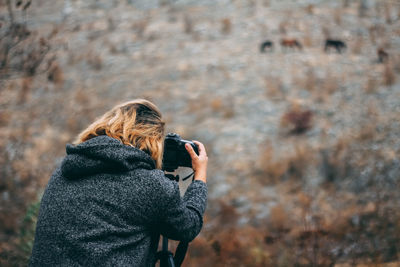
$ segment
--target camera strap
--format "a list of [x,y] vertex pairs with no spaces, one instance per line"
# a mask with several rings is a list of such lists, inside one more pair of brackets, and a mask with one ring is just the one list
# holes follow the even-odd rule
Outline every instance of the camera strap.
[[168,239],[165,237],[163,237],[163,241],[162,250],[157,252],[156,258],[158,262],[159,260],[160,262],[160,267],[180,267],[184,260],[188,247],[189,243],[181,241],[178,245],[175,252],[175,256],[174,257],[172,252],[168,251]]
[[185,181],[186,180],[195,174],[195,172],[193,172],[187,176],[183,178],[182,177],[182,181]]
[[189,244],[186,242],[181,241],[178,245],[177,248],[175,252],[174,260],[175,264],[175,267],[180,267],[184,260],[188,247]]

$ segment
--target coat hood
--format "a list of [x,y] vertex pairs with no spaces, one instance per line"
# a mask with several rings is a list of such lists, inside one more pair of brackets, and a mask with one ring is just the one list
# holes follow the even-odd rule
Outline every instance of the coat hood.
[[70,179],[79,178],[100,173],[117,173],[124,172],[140,168],[143,169],[155,169],[155,163],[149,154],[139,149],[122,144],[119,140],[106,136],[98,136],[75,146],[76,145],[66,144],[66,151],[67,155],[64,159],[61,165],[61,171],[63,176]]

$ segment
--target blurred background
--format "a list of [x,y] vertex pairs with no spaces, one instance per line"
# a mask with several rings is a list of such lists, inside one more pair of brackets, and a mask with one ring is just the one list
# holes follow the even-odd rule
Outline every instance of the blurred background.
[[0,266],[26,266],[31,250],[40,198],[51,174],[65,154],[65,145],[98,116],[117,104],[135,98],[148,98],[161,109],[170,131],[178,132],[183,138],[199,140],[205,144],[209,155],[209,200],[203,230],[190,246],[184,266],[400,266],[400,119],[400,2],[396,0],[223,0],[219,1],[199,0],[0,0]]

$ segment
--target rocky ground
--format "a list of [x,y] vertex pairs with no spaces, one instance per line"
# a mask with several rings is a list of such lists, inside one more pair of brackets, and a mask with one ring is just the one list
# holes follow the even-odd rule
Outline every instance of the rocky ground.
[[[400,142],[398,137],[400,108],[400,5],[395,1],[214,1],[52,1],[36,0],[24,12],[21,7],[13,7],[14,20],[25,25],[32,34],[9,52],[9,67],[1,68],[0,115],[2,161],[1,208],[2,228],[0,254],[5,261],[20,261],[29,254],[29,245],[24,247],[27,237],[22,234],[31,203],[38,199],[52,171],[64,156],[64,146],[92,120],[117,103],[138,97],[150,99],[160,107],[166,119],[169,131],[177,132],[186,139],[196,139],[205,143],[209,154],[209,204],[203,232],[192,244],[186,266],[325,266],[339,264],[367,264],[399,261],[400,246],[399,204]],[[341,39],[348,48],[343,53],[323,52],[325,38]],[[42,55],[43,61],[32,74],[17,59],[28,53],[27,61],[37,54]],[[10,19],[5,0],[1,2],[1,34],[5,37]],[[284,38],[295,39],[303,45],[302,49],[283,48],[279,43]],[[260,53],[260,43],[270,39],[274,44],[274,50]],[[383,48],[390,57],[383,63],[378,62],[377,48]],[[36,46],[46,52],[27,53]],[[28,252],[13,253],[9,251],[24,250]]]

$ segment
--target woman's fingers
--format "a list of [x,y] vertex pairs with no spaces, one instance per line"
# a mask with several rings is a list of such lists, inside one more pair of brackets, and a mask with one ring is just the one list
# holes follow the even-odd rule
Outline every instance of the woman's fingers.
[[197,156],[191,145],[187,143],[186,145],[185,143],[185,147],[192,159],[196,158]]
[[194,140],[193,142],[198,146],[199,150],[199,156],[202,155],[206,155],[206,151],[204,146],[201,142],[197,141]]

